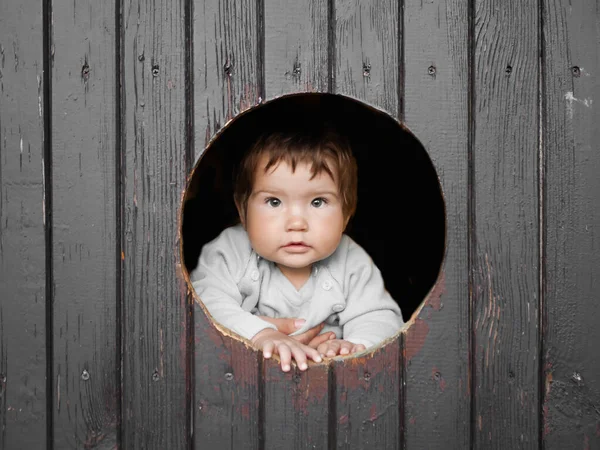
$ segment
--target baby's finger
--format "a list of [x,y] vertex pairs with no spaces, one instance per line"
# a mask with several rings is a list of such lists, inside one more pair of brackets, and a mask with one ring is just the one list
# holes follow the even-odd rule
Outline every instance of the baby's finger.
[[328,343],[329,347],[326,354],[327,356],[332,357],[336,356],[339,352],[341,347],[339,342],[335,341],[333,341]]
[[328,341],[321,344],[317,347],[317,350],[322,357],[329,356],[328,353],[333,348],[332,346],[334,345],[334,341]]
[[335,340],[331,341],[329,341],[320,345],[318,349],[318,350],[321,354],[322,355],[329,357],[333,357],[337,355],[339,350],[340,346],[339,342]]
[[269,340],[263,344],[263,355],[265,359],[269,359],[272,355],[274,350],[274,345],[273,341]]
[[328,342],[324,342],[324,343],[319,344],[316,349],[319,354],[324,357],[328,349]]
[[306,355],[304,351],[299,347],[292,347],[291,350],[293,357],[297,364],[298,368],[302,371],[306,370],[308,367],[306,361]]
[[365,350],[367,350],[366,349],[365,345],[361,344],[356,344],[352,349],[351,353],[356,353],[361,352]]
[[305,352],[306,356],[313,360],[313,361],[318,363],[323,361],[320,354],[316,349],[312,348],[305,348]]
[[347,341],[343,341],[341,344],[341,348],[339,353],[342,355],[347,355],[353,352],[352,351],[352,350],[355,346],[356,345],[352,343]]
[[280,357],[281,367],[284,372],[286,372],[290,370],[291,357],[291,353],[290,349],[288,345],[283,343],[277,344],[277,349]]
[[310,347],[314,349],[318,348],[319,345],[330,340],[335,338],[335,333],[333,332],[327,332],[314,337],[307,345]]

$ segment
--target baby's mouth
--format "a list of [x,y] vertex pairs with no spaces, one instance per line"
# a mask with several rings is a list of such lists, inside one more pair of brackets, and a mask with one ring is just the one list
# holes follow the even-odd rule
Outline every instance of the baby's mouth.
[[297,241],[299,242],[290,242],[283,247],[287,250],[294,250],[301,251],[306,250],[310,247],[307,244],[301,241]]

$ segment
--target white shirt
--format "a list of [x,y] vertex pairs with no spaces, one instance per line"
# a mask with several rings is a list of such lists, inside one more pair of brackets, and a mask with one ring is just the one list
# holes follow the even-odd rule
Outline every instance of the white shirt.
[[260,315],[277,318],[301,318],[306,320],[305,325],[293,334],[299,334],[325,321],[326,325],[322,332],[335,331],[337,338],[370,347],[397,333],[403,324],[400,308],[385,289],[380,272],[366,252],[348,236],[344,234],[336,251],[329,257],[314,264],[312,274],[298,291],[273,263],[258,256],[251,246],[246,232],[240,224],[226,229],[217,238],[203,246],[197,267],[190,276],[194,289],[214,319],[221,324],[248,339],[264,329],[277,327],[255,316]]

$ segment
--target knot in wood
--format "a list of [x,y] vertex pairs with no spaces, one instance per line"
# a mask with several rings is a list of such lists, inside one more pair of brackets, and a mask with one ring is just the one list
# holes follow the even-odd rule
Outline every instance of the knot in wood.
[[369,372],[365,372],[363,376],[363,379],[367,382],[369,382],[371,378],[371,374]]
[[510,75],[512,72],[512,66],[509,65],[507,66],[505,71],[507,75]]
[[86,381],[89,380],[90,376],[89,372],[87,370],[83,370],[82,374],[81,375],[82,380]]
[[226,61],[225,65],[224,63],[224,72],[226,76],[231,77],[232,75],[232,65],[229,61]]
[[82,68],[81,75],[84,81],[87,81],[89,77],[90,71],[89,64],[88,66],[87,61],[83,66]]
[[370,77],[371,66],[370,63],[363,63],[363,76],[366,77]]
[[152,74],[155,78],[156,77],[159,75],[159,66],[157,65],[153,65],[152,70]]
[[234,375],[232,373],[228,372],[227,374],[226,372],[224,376],[227,381],[232,381],[234,377]]
[[579,67],[577,66],[573,66],[571,70],[574,77],[580,77],[581,73],[581,71]]
[[578,384],[579,384],[583,383],[583,379],[580,373],[576,372],[574,372],[571,377],[573,381],[574,381]]
[[430,76],[434,76],[436,73],[436,67],[432,65],[428,67],[428,73]]
[[155,382],[159,381],[160,377],[158,372],[159,371],[155,370],[152,375],[152,380]]
[[297,373],[293,375],[292,380],[297,384],[299,384],[301,380],[301,375]]

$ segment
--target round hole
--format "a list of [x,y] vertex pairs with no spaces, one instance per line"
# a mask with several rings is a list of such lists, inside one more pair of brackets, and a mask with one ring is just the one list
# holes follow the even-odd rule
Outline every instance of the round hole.
[[235,118],[212,139],[193,169],[184,197],[182,228],[183,261],[189,273],[195,268],[202,246],[217,236],[225,228],[239,222],[233,199],[233,175],[242,155],[266,129],[326,120],[349,140],[358,164],[358,201],[356,215],[351,219],[346,232],[368,252],[382,273],[387,289],[399,305],[406,323],[436,282],[443,259],[445,243],[445,206],[439,180],[430,158],[420,141],[403,125],[386,113],[354,99],[334,94],[305,93],[283,96],[254,107]]

